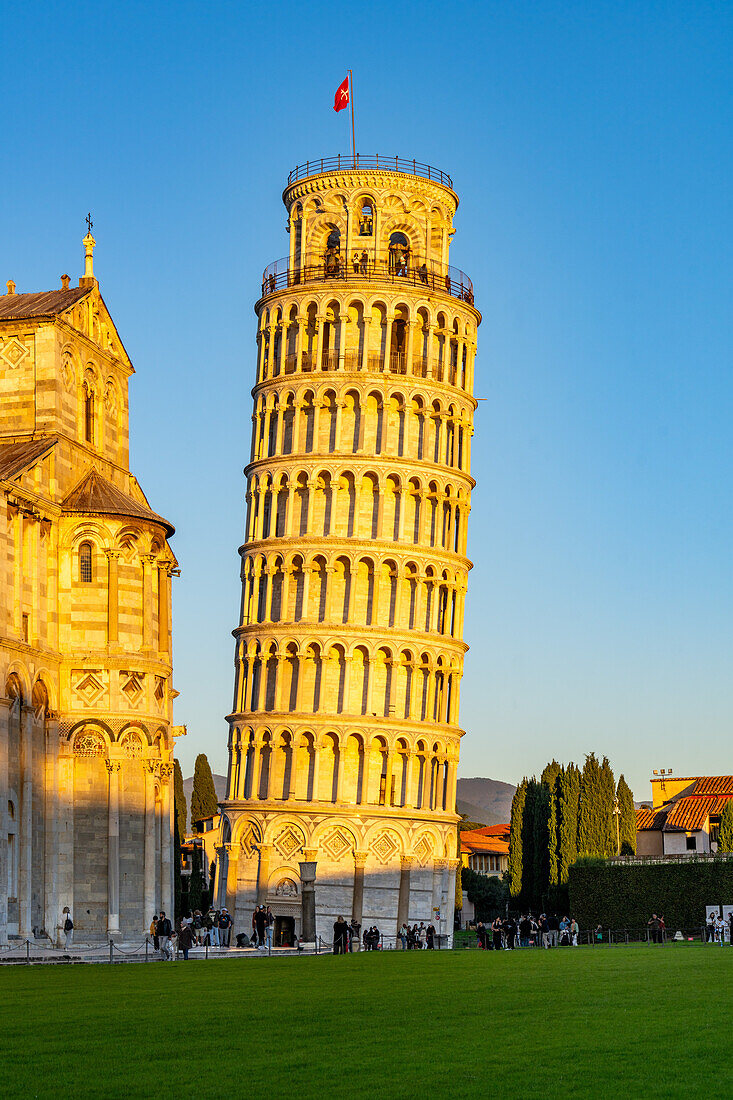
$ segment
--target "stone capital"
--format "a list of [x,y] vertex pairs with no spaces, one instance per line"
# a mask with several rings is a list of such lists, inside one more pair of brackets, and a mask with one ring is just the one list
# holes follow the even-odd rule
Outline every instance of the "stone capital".
[[448,866],[450,861],[444,858],[434,858],[433,863],[434,870],[443,870]]
[[359,867],[363,868],[368,860],[369,855],[368,851],[358,850],[354,850],[354,857],[355,867]]
[[105,766],[108,771],[110,775],[116,772],[119,772],[121,767],[121,762],[118,760],[111,760],[107,759],[105,762]]
[[109,562],[117,561],[121,555],[121,550],[114,548],[111,548],[103,550]]
[[415,857],[411,856],[402,856],[401,859],[401,868],[404,870],[408,870],[414,865],[416,861]]
[[305,862],[312,862],[317,860],[319,855],[319,850],[316,846],[316,848],[303,848],[303,856]]

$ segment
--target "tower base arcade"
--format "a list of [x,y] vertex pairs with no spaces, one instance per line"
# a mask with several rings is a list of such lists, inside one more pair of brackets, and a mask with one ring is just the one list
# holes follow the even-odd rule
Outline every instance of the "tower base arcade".
[[296,939],[303,934],[300,862],[315,862],[316,935],[328,946],[333,940],[333,924],[340,915],[366,929],[376,924],[384,938],[384,947],[395,946],[397,930],[402,923],[433,925],[445,945],[452,942],[456,871],[456,826],[446,824],[445,815],[429,815],[369,813],[354,814],[353,807],[316,808],[311,802],[307,816],[300,806],[284,807],[281,802],[259,803],[256,812],[228,801],[221,807],[231,827],[231,837],[220,848],[217,906],[227,905],[236,931],[251,932],[251,918],[256,905],[270,905],[276,918],[275,945],[287,942],[290,928]]

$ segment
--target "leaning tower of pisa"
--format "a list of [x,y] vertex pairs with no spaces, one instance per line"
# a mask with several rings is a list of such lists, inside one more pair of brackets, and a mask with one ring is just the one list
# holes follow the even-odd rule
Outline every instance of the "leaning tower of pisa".
[[461,636],[469,563],[466,553],[476,340],[479,321],[469,278],[448,264],[458,199],[448,175],[413,160],[362,156],[310,162],[291,171],[283,196],[288,218],[288,256],[265,269],[258,303],[257,355],[251,453],[247,468],[247,519],[241,554],[242,599],[236,637],[234,703],[229,722],[229,774],[222,818],[218,900],[234,914],[235,929],[248,930],[254,905],[270,903],[276,916],[275,943],[313,932],[300,895],[315,886],[316,931],[328,941],[338,914],[392,938],[402,921],[433,923],[442,934],[452,933],[457,845],[455,798],[460,739],[459,694],[465,645]]

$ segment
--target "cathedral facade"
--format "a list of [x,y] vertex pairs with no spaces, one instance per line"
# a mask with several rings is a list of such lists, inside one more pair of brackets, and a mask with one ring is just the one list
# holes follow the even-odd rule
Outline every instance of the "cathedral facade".
[[0,300],[0,822],[0,945],[16,937],[58,939],[63,909],[69,907],[78,941],[141,935],[156,908],[173,909],[172,822],[173,746],[170,624],[171,577],[178,565],[168,543],[174,528],[151,508],[128,466],[128,381],[134,371],[92,274],[94,239],[87,233],[85,273],[75,288],[64,275],[58,290],[19,294],[11,280]]
[[292,171],[283,195],[288,218],[289,256],[265,269],[258,303],[257,360],[244,544],[240,547],[242,595],[236,638],[234,707],[229,717],[229,768],[218,873],[219,898],[246,931],[255,904],[270,904],[278,919],[276,942],[304,933],[302,887],[315,877],[316,932],[328,941],[338,914],[393,937],[403,921],[433,923],[442,934],[452,935],[457,847],[456,781],[460,739],[459,693],[465,649],[462,632],[469,563],[465,546],[470,505],[474,362],[479,321],[469,278],[448,263],[458,198],[448,177],[433,168],[395,158],[363,157],[312,162]]

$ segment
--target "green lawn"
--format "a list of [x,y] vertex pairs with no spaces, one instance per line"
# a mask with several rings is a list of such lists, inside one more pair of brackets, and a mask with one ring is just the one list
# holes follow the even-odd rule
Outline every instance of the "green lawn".
[[37,966],[0,969],[0,1077],[4,1096],[56,1097],[237,1098],[370,1098],[561,1097],[626,1098],[705,1097],[709,1100],[732,1095],[733,949],[672,944],[664,948],[642,947],[510,952],[384,952],[345,957],[291,958],[136,965]]

